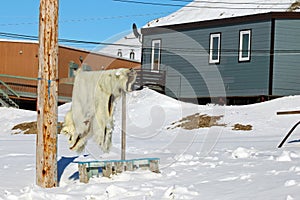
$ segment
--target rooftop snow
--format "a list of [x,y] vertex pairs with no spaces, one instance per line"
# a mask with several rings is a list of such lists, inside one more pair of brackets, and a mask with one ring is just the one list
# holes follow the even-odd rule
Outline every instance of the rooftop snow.
[[[219,19],[241,16],[248,15],[263,13],[274,12],[299,11],[300,1],[298,0],[254,0],[245,2],[241,0],[230,0],[232,1],[225,0],[203,1],[195,0],[184,7],[173,13],[165,17],[153,20],[145,25],[144,28],[158,26],[177,24],[192,22]],[[292,6],[295,10],[289,10]]]

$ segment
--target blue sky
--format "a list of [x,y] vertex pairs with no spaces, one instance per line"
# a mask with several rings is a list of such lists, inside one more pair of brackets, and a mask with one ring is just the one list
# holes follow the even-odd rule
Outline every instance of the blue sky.
[[[181,7],[161,6],[149,5],[126,3],[118,2],[111,0],[59,0],[59,38],[70,39],[93,41],[101,42],[106,41],[111,37],[131,30],[132,23],[136,23],[140,27],[147,23],[149,21],[156,18],[167,15],[179,9]],[[9,0],[3,2],[0,9],[0,32],[8,33],[12,33],[37,36],[38,32],[39,0]],[[171,0],[165,0],[165,2],[173,3]],[[159,1],[147,1],[150,2],[161,2]],[[87,46],[82,48],[87,48]]]

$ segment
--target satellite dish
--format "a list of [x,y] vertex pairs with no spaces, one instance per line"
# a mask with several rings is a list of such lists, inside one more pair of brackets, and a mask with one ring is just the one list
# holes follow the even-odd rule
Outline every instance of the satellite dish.
[[136,38],[140,39],[141,35],[138,31],[137,27],[135,23],[134,22],[132,26],[133,32]]

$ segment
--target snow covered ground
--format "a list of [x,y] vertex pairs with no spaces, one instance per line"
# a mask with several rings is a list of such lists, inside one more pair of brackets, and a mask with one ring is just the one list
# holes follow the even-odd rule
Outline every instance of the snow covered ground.
[[[109,154],[103,154],[91,140],[85,151],[79,155],[69,150],[66,139],[64,135],[58,135],[58,171],[59,187],[46,190],[35,185],[35,135],[12,134],[11,128],[18,123],[36,120],[36,112],[7,108],[0,108],[0,180],[0,199],[19,200],[57,199],[61,200],[94,199],[199,199],[203,200],[222,199],[258,199],[287,200],[300,199],[300,143],[295,142],[286,144],[279,150],[277,146],[287,132],[299,119],[299,115],[276,116],[276,112],[282,110],[291,110],[300,109],[300,96],[291,96],[253,105],[239,106],[223,106],[211,105],[201,106],[180,102],[157,93],[148,88],[128,94],[128,110],[127,158],[160,157],[160,174],[140,170],[114,175],[110,178],[98,177],[91,178],[88,184],[79,183],[77,165],[72,161],[102,159],[120,159],[120,105],[117,106],[115,120],[116,124],[113,136],[113,148]],[[171,123],[183,117],[198,112],[211,115],[224,115],[221,122],[226,123],[226,127],[215,127],[191,130],[185,130],[180,128],[172,129],[167,129]],[[232,126],[237,123],[253,125],[253,131],[233,131]],[[62,121],[65,113],[70,107],[70,103],[59,107],[59,120]],[[299,128],[288,140],[295,141],[300,138]]]

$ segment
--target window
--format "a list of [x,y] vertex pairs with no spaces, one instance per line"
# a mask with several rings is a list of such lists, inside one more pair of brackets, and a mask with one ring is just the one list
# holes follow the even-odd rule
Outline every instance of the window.
[[78,69],[79,65],[72,61],[69,63],[69,77],[74,77],[74,71],[76,71]]
[[118,49],[117,55],[118,57],[122,57],[122,50],[120,49]]
[[239,61],[250,61],[251,43],[251,30],[242,30],[241,32],[240,30],[239,43]]
[[92,71],[92,68],[89,66],[85,64],[82,64],[82,70],[85,71]]
[[210,34],[210,44],[209,59],[209,63],[220,63],[220,47],[221,33],[213,33],[215,34]]
[[130,59],[133,60],[135,59],[135,56],[134,49],[132,49],[129,56],[130,56]]
[[154,71],[159,71],[160,60],[161,54],[160,56],[161,52],[161,40],[152,40],[152,44],[151,61],[151,70]]

